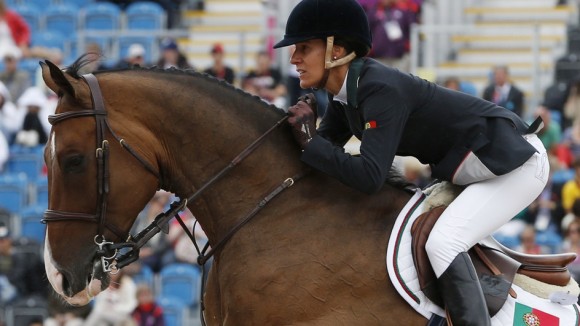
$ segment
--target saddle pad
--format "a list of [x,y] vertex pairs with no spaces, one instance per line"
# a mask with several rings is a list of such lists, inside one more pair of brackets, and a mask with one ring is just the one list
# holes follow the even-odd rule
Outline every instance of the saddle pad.
[[[433,314],[445,317],[444,310],[436,305],[427,298],[420,289],[416,270],[414,264],[411,249],[412,238],[410,231],[414,220],[422,213],[426,196],[419,189],[405,206],[398,216],[393,228],[388,245],[386,259],[387,271],[392,283],[400,295],[420,314],[429,320]],[[559,326],[580,325],[580,310],[577,304],[566,306],[552,303],[548,300],[543,299],[525,291],[514,284],[512,287],[517,295],[517,300],[509,296],[504,306],[492,319],[492,325],[525,325],[524,316],[529,321],[536,317],[544,321],[547,317],[548,323],[541,323],[541,325]]]

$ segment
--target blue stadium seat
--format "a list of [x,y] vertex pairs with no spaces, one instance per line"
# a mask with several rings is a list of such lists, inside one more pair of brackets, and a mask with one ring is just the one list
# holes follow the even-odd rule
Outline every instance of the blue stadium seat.
[[163,296],[159,298],[158,302],[161,307],[163,311],[165,321],[165,325],[170,326],[174,326],[185,325],[184,319],[186,312],[186,307],[180,299],[168,296]]
[[52,0],[20,0],[21,3],[26,3],[26,4],[35,6],[42,9],[48,8],[51,4],[52,6]]
[[92,0],[60,0],[60,3],[68,5],[71,5],[81,8],[91,3],[91,2],[95,2]]
[[19,0],[5,0],[5,4],[10,8],[17,6],[19,4]]
[[46,177],[42,177],[37,180],[36,185],[36,201],[37,205],[43,205],[47,207],[48,207],[48,182]]
[[127,22],[127,29],[133,29],[150,30],[161,29],[165,27],[165,17],[166,17],[164,9],[158,4],[153,2],[146,1],[142,2],[138,2],[132,3],[127,7],[125,11]]
[[83,19],[82,27],[89,30],[116,30],[120,28],[120,20],[121,12],[118,6],[111,3],[103,2],[101,3],[93,3],[85,6],[83,11],[84,15],[82,15]]
[[19,214],[26,202],[27,198],[27,178],[25,173],[8,173],[6,172],[0,175],[0,207],[3,207],[11,213]]
[[131,276],[136,285],[137,284],[147,284],[152,290],[154,287],[154,274],[151,268],[145,264],[141,264],[139,272]]
[[45,224],[40,223],[44,213],[47,207],[43,205],[35,205],[33,206],[27,207],[22,210],[20,215],[21,225],[21,236],[37,241],[39,243],[44,243],[44,240],[46,228]]
[[64,52],[66,48],[67,41],[64,35],[60,33],[51,31],[45,31],[32,34],[32,46],[41,46],[49,48],[57,48]]
[[178,298],[186,305],[192,307],[197,306],[199,299],[199,289],[201,277],[201,274],[198,268],[188,264],[178,263],[166,265],[160,272],[159,293],[161,296]]
[[150,63],[153,59],[153,48],[157,45],[155,37],[150,37],[142,36],[144,37],[132,36],[120,36],[118,39],[119,56],[122,58],[127,58],[128,50],[131,45],[135,43],[141,44],[145,50],[145,62]]
[[537,232],[536,237],[536,241],[539,245],[547,247],[550,249],[550,253],[555,253],[559,252],[560,247],[562,244],[562,237],[554,231],[549,230],[541,232]]
[[41,21],[42,16],[39,8],[33,4],[28,2],[25,4],[21,4],[10,7],[15,11],[22,16],[22,17],[27,23],[33,35],[36,31],[40,31],[42,26]]
[[76,32],[77,26],[78,8],[73,5],[61,4],[63,5],[53,5],[46,9],[45,14],[45,26],[46,30],[58,32],[70,38],[77,34],[73,32]]
[[40,175],[42,168],[42,156],[34,153],[23,153],[19,154],[11,154],[7,163],[7,168],[9,172],[14,173],[25,173],[28,179],[32,181],[37,180]]

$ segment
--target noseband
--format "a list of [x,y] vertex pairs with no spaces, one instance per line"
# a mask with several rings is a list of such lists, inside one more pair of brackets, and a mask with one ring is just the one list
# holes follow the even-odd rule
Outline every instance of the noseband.
[[116,135],[112,130],[107,119],[107,114],[98,82],[93,73],[81,76],[88,84],[91,94],[93,109],[89,110],[72,111],[56,114],[49,116],[49,122],[54,126],[68,119],[91,116],[94,116],[96,121],[96,149],[95,153],[97,162],[97,202],[95,214],[79,213],[48,209],[44,214],[43,223],[72,220],[77,221],[89,222],[98,224],[98,230],[94,240],[99,247],[97,254],[102,257],[103,266],[106,272],[110,272],[109,263],[116,255],[116,251],[112,254],[106,250],[108,245],[113,244],[105,240],[104,231],[105,228],[109,230],[116,236],[122,239],[126,239],[127,235],[117,227],[106,220],[107,204],[109,189],[109,143],[105,136],[107,131],[134,157],[151,173],[159,179],[159,173],[143,158],[136,152],[121,138]]

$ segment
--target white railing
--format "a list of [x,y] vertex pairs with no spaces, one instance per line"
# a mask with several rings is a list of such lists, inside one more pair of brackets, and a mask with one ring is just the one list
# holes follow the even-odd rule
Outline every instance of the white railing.
[[[483,29],[474,25],[416,25],[412,27],[411,36],[411,67],[412,73],[417,74],[421,71],[427,70],[431,71],[436,75],[442,63],[452,60],[460,49],[470,47],[470,36],[473,37],[501,35],[508,36],[518,43],[517,49],[529,49],[531,66],[528,75],[532,81],[531,97],[528,101],[528,108],[534,108],[540,103],[543,93],[543,89],[549,85],[542,85],[542,76],[553,71],[542,71],[541,52],[542,43],[540,24],[532,24],[514,27],[510,27],[508,31],[500,27],[487,27]],[[563,37],[561,41],[551,40],[558,43],[552,54],[554,58],[558,55],[558,49],[564,49],[566,44],[560,44],[565,41]],[[466,37],[464,41],[452,39],[458,36]],[[510,65],[509,61],[502,64]],[[494,63],[489,63],[491,68]]]

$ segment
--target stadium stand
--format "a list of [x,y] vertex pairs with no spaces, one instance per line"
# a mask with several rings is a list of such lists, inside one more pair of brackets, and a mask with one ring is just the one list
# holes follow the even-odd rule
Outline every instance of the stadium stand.
[[168,296],[162,296],[159,300],[159,304],[162,308],[164,313],[165,323],[167,325],[185,325],[186,316],[187,312],[185,305],[180,299]]
[[40,9],[36,6],[30,3],[25,4],[18,4],[10,7],[20,14],[27,23],[30,29],[33,34],[41,30],[42,24],[42,18]]
[[158,30],[163,28],[166,24],[166,19],[164,10],[159,4],[152,2],[136,2],[131,4],[126,8],[125,12],[128,29],[147,30]]
[[67,36],[70,38],[74,37],[77,26],[78,9],[76,6],[68,4],[62,4],[49,7],[45,13],[45,30],[55,31]]
[[121,26],[120,20],[121,14],[119,7],[111,3],[104,2],[102,3],[92,3],[85,6],[81,12],[82,22],[81,26],[85,29],[92,30],[118,30]]
[[201,275],[199,269],[189,264],[178,263],[174,263],[164,267],[160,273],[159,294],[164,297],[172,297],[179,298],[186,306],[191,307],[197,306],[199,298],[199,293],[200,279]]
[[21,236],[31,239],[39,243],[44,243],[45,232],[46,230],[46,225],[41,223],[41,220],[45,211],[47,207],[44,205],[35,205],[24,208],[20,214],[21,226]]
[[0,175],[0,207],[5,209],[14,214],[19,213],[26,204],[28,181],[25,173],[4,173]]

